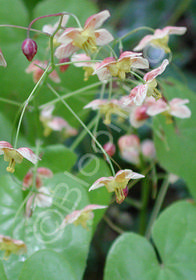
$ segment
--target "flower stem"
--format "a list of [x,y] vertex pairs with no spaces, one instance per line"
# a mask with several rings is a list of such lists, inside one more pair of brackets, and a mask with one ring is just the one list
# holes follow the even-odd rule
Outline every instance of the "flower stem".
[[83,122],[78,116],[67,103],[63,99],[50,84],[47,84],[48,87],[58,98],[72,114],[78,121],[83,127],[94,141],[101,150],[105,156],[109,163],[113,176],[115,176],[115,173],[113,165],[110,159],[110,158],[101,145],[97,140],[95,137]]
[[113,223],[105,214],[103,217],[103,218],[110,228],[112,229],[119,234],[125,233],[124,232],[124,231]]
[[150,188],[149,180],[148,179],[144,179],[143,181],[142,179],[142,190],[141,195],[142,207],[140,212],[139,227],[139,233],[142,235],[144,235],[146,227],[146,222],[147,210],[149,198]]
[[[75,149],[84,138],[86,136],[87,132],[86,130],[83,130],[78,136],[74,142],[72,144],[70,148],[71,151],[74,151]],[[96,117],[92,119],[90,123],[89,123],[87,127],[88,127],[89,130],[93,127],[96,121],[97,117]]]
[[0,102],[2,102],[10,104],[16,106],[21,106],[21,103],[11,100],[3,98],[0,97]]
[[25,111],[28,105],[31,100],[31,99],[41,83],[47,76],[48,74],[48,70],[50,67],[50,65],[48,65],[44,72],[37,83],[36,84],[26,101],[24,103],[21,114],[19,120],[17,129],[16,134],[14,145],[14,148],[17,148],[18,139],[19,135],[20,129],[22,122]]
[[148,30],[152,32],[154,32],[154,29],[151,28],[146,26],[141,26],[143,27],[139,27],[129,32],[123,36],[118,39],[117,42],[117,43],[122,40],[131,35],[141,30]]
[[66,94],[61,96],[61,97],[54,100],[46,103],[40,106],[39,105],[39,109],[43,109],[45,107],[55,104],[63,99],[63,100],[78,94],[81,93],[86,92],[86,91],[95,87],[97,87],[103,84],[101,83],[103,82],[98,82],[93,84],[82,88]]
[[161,188],[157,197],[153,211],[151,216],[150,219],[146,232],[146,238],[149,239],[150,239],[152,228],[153,225],[159,213],[164,199],[168,189],[169,185],[168,175],[164,180],[162,184]]

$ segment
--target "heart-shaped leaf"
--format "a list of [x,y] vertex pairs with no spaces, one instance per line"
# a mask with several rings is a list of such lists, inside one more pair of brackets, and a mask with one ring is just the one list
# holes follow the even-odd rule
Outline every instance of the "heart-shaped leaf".
[[148,240],[143,237],[133,233],[126,233],[121,235],[113,244],[108,255],[105,270],[105,280],[115,279],[132,280],[136,280],[140,279],[145,280],[186,280],[184,279],[194,280],[196,273],[196,238],[195,240],[196,232],[195,218],[196,214],[196,206],[188,202],[179,202],[174,204],[163,212],[155,223],[153,230],[152,238],[160,257],[160,261],[158,258],[155,250],[152,244],[150,244]]

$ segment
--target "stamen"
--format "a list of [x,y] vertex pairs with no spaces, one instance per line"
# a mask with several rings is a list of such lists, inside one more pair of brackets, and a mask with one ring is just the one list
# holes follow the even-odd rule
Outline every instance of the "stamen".
[[126,196],[125,197],[124,189],[120,188],[117,188],[115,189],[116,201],[119,205],[120,204],[123,202]]
[[14,166],[15,168],[15,161],[12,157],[9,162],[9,166],[5,169],[9,172],[12,173],[14,173],[15,169]]

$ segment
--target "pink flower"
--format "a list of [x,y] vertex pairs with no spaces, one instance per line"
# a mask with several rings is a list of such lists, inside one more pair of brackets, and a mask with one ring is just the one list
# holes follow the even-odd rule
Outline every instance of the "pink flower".
[[34,164],[36,164],[39,159],[40,161],[40,158],[36,156],[30,148],[23,147],[16,149],[13,148],[11,144],[5,141],[0,141],[0,154],[4,154],[4,160],[8,162],[9,162],[9,166],[5,169],[9,172],[13,173],[15,170],[15,164],[18,163],[22,163],[23,159],[24,158],[33,163]]
[[157,115],[158,114],[163,113],[167,115],[177,117],[182,119],[187,118],[188,118],[191,116],[191,112],[190,110],[185,104],[189,103],[189,100],[187,99],[173,98],[168,104],[162,99],[160,99],[152,105],[148,107],[147,112],[148,115],[153,116]]
[[104,144],[103,147],[107,154],[111,157],[115,154],[116,150],[116,148],[114,144],[110,142],[108,142]]
[[114,114],[118,115],[120,117],[127,117],[127,115],[126,115],[121,102],[115,99],[110,100],[104,99],[96,99],[91,102],[84,107],[85,109],[87,108],[91,108],[94,110],[100,110],[101,115],[103,115],[105,116],[104,123],[107,125],[111,123],[111,115]]
[[126,169],[125,170],[121,170],[116,173],[115,177],[112,176],[108,177],[102,177],[95,182],[94,183],[90,188],[89,191],[97,189],[101,187],[105,186],[108,192],[115,192],[116,198],[117,203],[122,203],[127,195],[127,185],[130,179],[139,179],[144,177],[146,176],[133,172],[132,170]]
[[131,111],[130,115],[129,120],[131,124],[134,128],[138,128],[142,126],[146,121],[149,117],[149,115],[147,113],[148,106],[145,104],[144,104],[140,106],[134,106]]
[[39,188],[37,192],[32,194],[29,198],[26,204],[25,215],[27,218],[31,217],[33,209],[35,209],[36,206],[43,208],[50,207],[52,204],[53,199],[52,199],[50,191],[45,187],[43,186]]
[[0,250],[1,250],[5,251],[4,258],[6,260],[8,259],[11,253],[16,254],[21,254],[26,253],[27,249],[27,248],[24,242],[21,240],[12,239],[12,238],[8,236],[0,235]]
[[130,97],[130,102],[134,102],[137,106],[141,105],[144,101],[147,95],[148,97],[151,96],[152,96],[156,98],[160,98],[162,96],[156,88],[157,87],[157,83],[155,79],[156,77],[164,72],[166,67],[169,63],[169,62],[166,58],[159,67],[145,74],[144,77],[145,84],[139,85],[131,90],[129,97]]
[[[61,23],[61,30],[60,28],[56,34],[55,33],[54,40],[54,45],[58,45],[57,40],[62,33],[62,31],[65,27],[68,21],[69,17],[69,15],[64,15]],[[43,26],[42,31],[49,34],[50,35],[52,35],[56,30],[60,22],[60,20],[58,20],[54,25],[48,24]]]
[[141,151],[145,159],[154,159],[156,155],[156,152],[155,148],[154,143],[152,140],[148,139],[144,140],[141,144]]
[[119,138],[118,143],[119,148],[120,150],[120,154],[123,159],[130,163],[138,165],[140,162],[140,140],[138,136],[133,134],[131,135],[125,135]]
[[[34,61],[30,63],[28,67],[25,69],[26,73],[30,73],[33,72],[33,80],[36,84],[44,73],[44,68],[45,70],[47,66],[47,62],[42,62],[38,60],[34,60]],[[56,83],[60,83],[60,79],[55,69],[49,76],[52,81]]]
[[40,120],[42,123],[44,127],[44,136],[46,136],[46,137],[53,131],[63,131],[65,136],[74,136],[78,134],[77,130],[69,125],[63,118],[51,115],[54,109],[54,106],[50,105],[52,106],[45,107],[41,112],[40,116]]
[[[53,177],[53,173],[50,169],[43,167],[38,167],[36,173],[36,188],[39,189],[43,184],[42,179],[47,178],[45,179]],[[31,168],[27,173],[23,179],[23,190],[25,190],[29,188],[33,183],[33,172]]]
[[127,75],[125,74],[130,72],[131,68],[144,69],[148,68],[149,66],[148,60],[140,56],[143,54],[129,51],[124,51],[117,60],[113,57],[108,57],[103,60],[98,66],[94,72],[93,74],[95,74],[99,75],[100,80],[105,81],[106,81],[111,77],[118,77],[123,80],[126,76]]
[[7,67],[7,64],[2,52],[0,48],[0,66]]
[[156,29],[153,35],[148,35],[144,37],[134,49],[134,51],[139,51],[143,50],[146,46],[150,44],[155,46],[156,47],[162,48],[164,49],[166,53],[170,52],[170,48],[168,46],[169,35],[175,34],[176,35],[183,35],[186,31],[187,30],[186,27],[180,27],[168,26],[162,29]]
[[100,209],[104,209],[108,207],[106,206],[99,205],[93,204],[91,204],[85,207],[81,210],[77,210],[72,212],[72,213],[67,215],[64,220],[61,226],[61,228],[63,228],[69,224],[73,224],[76,226],[81,225],[83,228],[88,229],[87,223],[88,221],[93,219],[94,215],[92,211],[95,210]]
[[84,77],[84,81],[87,81],[89,77],[90,76],[92,75],[96,68],[100,63],[98,61],[97,63],[91,62],[91,58],[85,54],[74,54],[71,59],[72,62],[78,62],[73,64],[75,65],[73,66],[79,67],[83,67],[84,71],[85,69]]
[[109,11],[105,10],[97,14],[95,14],[88,18],[85,23],[84,28],[67,28],[58,39],[58,42],[62,44],[57,48],[55,52],[55,56],[60,59],[63,58],[68,57],[78,50],[83,49],[87,54],[92,53],[97,51],[97,46],[101,46],[105,45],[109,43],[113,40],[113,36],[105,29],[97,29],[102,25],[105,20],[109,18],[110,14]]

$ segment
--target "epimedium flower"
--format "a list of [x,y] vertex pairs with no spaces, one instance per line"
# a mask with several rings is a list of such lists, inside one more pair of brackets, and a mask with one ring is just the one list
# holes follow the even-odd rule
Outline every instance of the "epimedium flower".
[[71,59],[72,62],[78,62],[73,64],[75,65],[73,66],[79,67],[83,67],[84,71],[85,71],[84,76],[84,81],[87,81],[91,75],[92,75],[96,68],[100,63],[98,62],[91,62],[91,57],[83,53],[80,54],[73,54],[72,58]]
[[7,67],[7,63],[5,59],[1,50],[0,48],[0,66],[5,67]]
[[106,10],[99,13],[93,15],[88,18],[85,23],[84,28],[67,28],[61,35],[58,39],[58,42],[62,44],[57,48],[55,52],[55,56],[60,59],[63,58],[68,57],[80,49],[82,49],[88,54],[93,53],[97,51],[97,46],[101,46],[105,45],[109,43],[113,40],[113,36],[105,29],[98,29],[103,23],[106,20],[111,16],[108,10]]
[[36,193],[33,193],[29,198],[26,204],[25,215],[27,218],[31,217],[33,210],[37,206],[43,208],[50,207],[52,204],[53,199],[52,199],[50,191],[45,187],[43,186],[39,188]]
[[11,253],[16,254],[21,254],[26,253],[27,249],[27,248],[24,242],[21,240],[12,239],[12,238],[8,236],[0,235],[0,250],[5,251],[4,255],[4,259],[7,260],[9,257]]
[[185,27],[178,27],[172,26],[168,26],[162,29],[156,29],[153,35],[148,35],[144,37],[134,49],[134,51],[139,51],[143,50],[146,46],[150,44],[155,46],[156,47],[164,49],[165,52],[168,53],[170,52],[170,48],[168,47],[169,35],[182,35],[186,32],[187,28]]
[[100,178],[96,181],[94,183],[90,188],[89,191],[97,189],[101,187],[105,186],[108,192],[115,192],[116,198],[116,202],[120,204],[121,203],[123,202],[126,197],[128,193],[128,189],[127,185],[130,179],[139,179],[145,177],[144,175],[137,173],[136,173],[129,169],[124,169],[126,170],[122,170],[118,171],[114,177],[113,176],[107,177],[102,177]]
[[120,156],[125,160],[130,163],[137,165],[139,165],[140,161],[140,140],[138,136],[134,134],[130,135],[126,135],[122,136],[118,139],[118,144],[120,151]]
[[154,143],[151,139],[147,139],[141,142],[138,136],[134,134],[130,135],[125,135],[120,137],[118,141],[118,144],[120,151],[121,158],[128,162],[136,165],[140,165],[141,161],[141,155],[144,160],[150,160],[154,159],[156,154],[155,149]]
[[169,62],[166,58],[159,67],[149,72],[144,75],[143,79],[145,83],[137,86],[131,90],[129,97],[130,97],[130,101],[127,102],[132,102],[132,101],[138,106],[142,104],[147,96],[149,97],[152,96],[156,99],[157,99],[161,98],[161,94],[157,89],[157,84],[156,77],[164,72]]
[[4,160],[8,162],[9,162],[9,166],[5,169],[9,172],[14,173],[15,169],[15,164],[18,163],[22,163],[23,159],[24,158],[33,163],[34,164],[36,164],[39,159],[40,161],[40,158],[34,154],[32,150],[31,149],[26,147],[22,147],[17,149],[14,149],[10,143],[5,141],[0,141],[0,154],[3,154],[4,156]]
[[62,22],[61,19],[58,20],[54,25],[48,24],[43,26],[42,31],[50,35],[51,35],[55,32],[58,27],[61,20],[61,28],[58,30],[54,37],[53,41],[54,47],[59,45],[59,43],[57,41],[60,36],[64,30],[67,23],[69,19],[69,15],[64,15],[62,19]]
[[[51,178],[53,177],[53,173],[50,169],[43,167],[38,167],[36,171],[36,188],[39,189],[43,184],[42,179],[46,178]],[[29,188],[29,187],[33,185],[33,171],[31,168],[27,173],[23,179],[23,190],[25,190]]]
[[61,225],[61,229],[65,227],[69,224],[73,224],[76,226],[81,225],[83,228],[88,229],[88,224],[87,226],[88,221],[93,219],[94,215],[93,210],[102,209],[104,209],[108,207],[108,206],[99,205],[93,204],[89,204],[91,205],[88,205],[82,209],[80,210],[76,210],[66,216]]
[[189,118],[191,116],[191,112],[190,110],[185,104],[189,103],[189,100],[187,99],[175,98],[168,102],[168,103],[162,99],[160,99],[150,106],[149,106],[147,110],[147,114],[151,116],[154,116],[161,113],[167,116],[168,117],[172,116],[183,119],[185,118]]
[[118,60],[113,57],[108,57],[103,60],[98,66],[94,72],[93,74],[95,74],[99,75],[99,79],[102,81],[106,81],[111,77],[119,77],[123,81],[126,77],[126,73],[130,72],[131,68],[140,69],[145,69],[149,67],[149,65],[148,60],[140,56],[143,54],[129,51],[126,51],[122,53],[121,54]]
[[123,108],[122,102],[115,99],[108,100],[106,99],[96,99],[91,102],[84,107],[85,109],[90,108],[91,108],[94,110],[99,110],[101,114],[105,116],[104,123],[107,125],[111,123],[111,115],[114,114],[118,115],[120,118],[124,118],[127,117],[126,112]]
[[54,106],[52,105],[50,106],[48,106],[43,109],[40,114],[40,121],[42,122],[44,129],[44,136],[46,136],[46,137],[53,131],[62,131],[66,137],[73,136],[77,135],[77,130],[69,125],[67,121],[62,118],[57,116],[53,116],[52,113],[54,109]]
[[[32,214],[32,211],[36,206],[45,208],[46,207],[50,207],[52,204],[52,197],[50,196],[50,192],[47,188],[43,186],[43,179],[48,179],[53,177],[53,173],[50,169],[43,167],[38,167],[36,171],[36,176],[35,181],[36,191],[38,192],[32,193],[32,194],[29,198],[26,204],[25,216],[29,218]],[[33,186],[33,179],[34,175],[32,169],[30,169],[25,176],[23,180],[23,190],[29,189],[29,188]]]
[[[34,61],[30,63],[28,67],[25,69],[26,73],[30,73],[33,72],[33,80],[36,84],[44,73],[44,69],[46,69],[47,65],[47,61],[41,62],[43,61],[35,60]],[[56,83],[60,83],[61,80],[60,79],[55,69],[54,71],[53,69],[52,73],[49,74],[49,78],[54,82]]]

